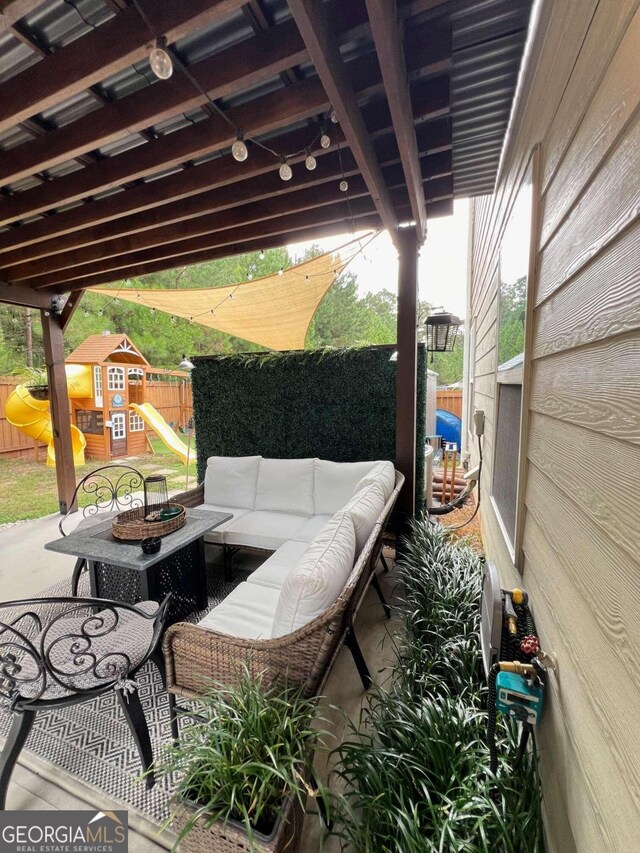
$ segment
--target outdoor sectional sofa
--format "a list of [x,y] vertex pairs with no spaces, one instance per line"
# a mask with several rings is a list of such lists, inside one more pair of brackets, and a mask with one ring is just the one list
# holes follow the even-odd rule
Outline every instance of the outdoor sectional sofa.
[[233,518],[204,537],[229,552],[244,547],[273,553],[198,624],[176,623],[166,633],[164,643],[168,690],[173,697],[195,698],[215,684],[232,683],[244,663],[274,679],[284,678],[303,685],[307,693],[318,691],[343,641],[350,647],[365,686],[370,679],[353,631],[353,618],[372,578],[382,544],[382,533],[405,478],[388,462],[337,463],[318,459],[270,459],[255,457],[210,457],[203,484],[173,499],[187,506],[232,513]]

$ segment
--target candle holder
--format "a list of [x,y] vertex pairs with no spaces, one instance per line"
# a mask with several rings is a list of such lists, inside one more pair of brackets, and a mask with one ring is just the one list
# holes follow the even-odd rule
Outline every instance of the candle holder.
[[160,512],[169,506],[167,484],[166,477],[159,475],[146,477],[144,481],[145,505],[145,519],[153,521],[160,519]]

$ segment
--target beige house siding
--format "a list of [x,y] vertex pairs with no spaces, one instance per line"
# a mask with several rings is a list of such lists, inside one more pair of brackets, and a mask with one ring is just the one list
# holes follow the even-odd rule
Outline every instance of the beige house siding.
[[495,422],[500,238],[534,147],[539,143],[538,232],[534,245],[536,272],[530,284],[531,319],[525,377],[530,367],[530,391],[523,403],[528,432],[521,480],[520,551],[513,560],[489,498],[483,501],[482,523],[488,555],[498,563],[504,584],[522,583],[530,593],[543,646],[558,657],[558,674],[551,677],[545,718],[538,734],[549,849],[558,853],[606,853],[640,849],[640,742],[636,735],[640,716],[640,612],[637,602],[640,579],[640,496],[634,479],[640,465],[640,15],[638,0],[559,0],[545,4],[504,157],[495,195],[474,201],[470,305],[475,324],[474,407],[486,410],[484,496],[490,496]]

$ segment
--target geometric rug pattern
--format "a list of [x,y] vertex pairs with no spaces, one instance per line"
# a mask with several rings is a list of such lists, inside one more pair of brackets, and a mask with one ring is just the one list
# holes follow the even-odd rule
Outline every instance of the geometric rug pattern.
[[[95,699],[67,708],[39,712],[24,749],[50,764],[118,802],[126,809],[138,812],[159,826],[169,815],[168,802],[172,792],[168,778],[158,780],[150,791],[140,776],[142,769],[137,750],[113,691]],[[170,742],[168,698],[155,665],[148,661],[136,677],[137,687],[149,729],[154,759],[161,759],[163,751]],[[190,621],[199,621],[205,613],[225,598],[250,573],[235,569],[233,582],[223,582],[221,566],[208,567],[208,609],[192,616]],[[12,714],[4,703],[0,707],[0,738],[5,738],[11,724]],[[62,594],[58,585],[45,591],[41,595]],[[79,595],[89,595],[88,584],[79,589]],[[188,724],[183,716],[180,721]]]

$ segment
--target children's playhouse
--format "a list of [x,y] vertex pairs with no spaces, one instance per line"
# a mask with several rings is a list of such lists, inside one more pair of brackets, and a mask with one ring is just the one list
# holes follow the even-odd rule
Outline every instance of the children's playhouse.
[[[147,400],[149,377],[156,372],[142,354],[126,335],[105,333],[89,337],[66,358],[67,383],[71,412],[74,459],[76,465],[84,464],[85,456],[101,460],[143,455],[146,451],[146,427],[151,428],[169,449],[186,462],[187,447],[161,415]],[[37,441],[47,444],[47,464],[54,464],[53,440],[48,401],[34,398],[26,385],[19,385],[7,400],[5,413],[9,422]]]

